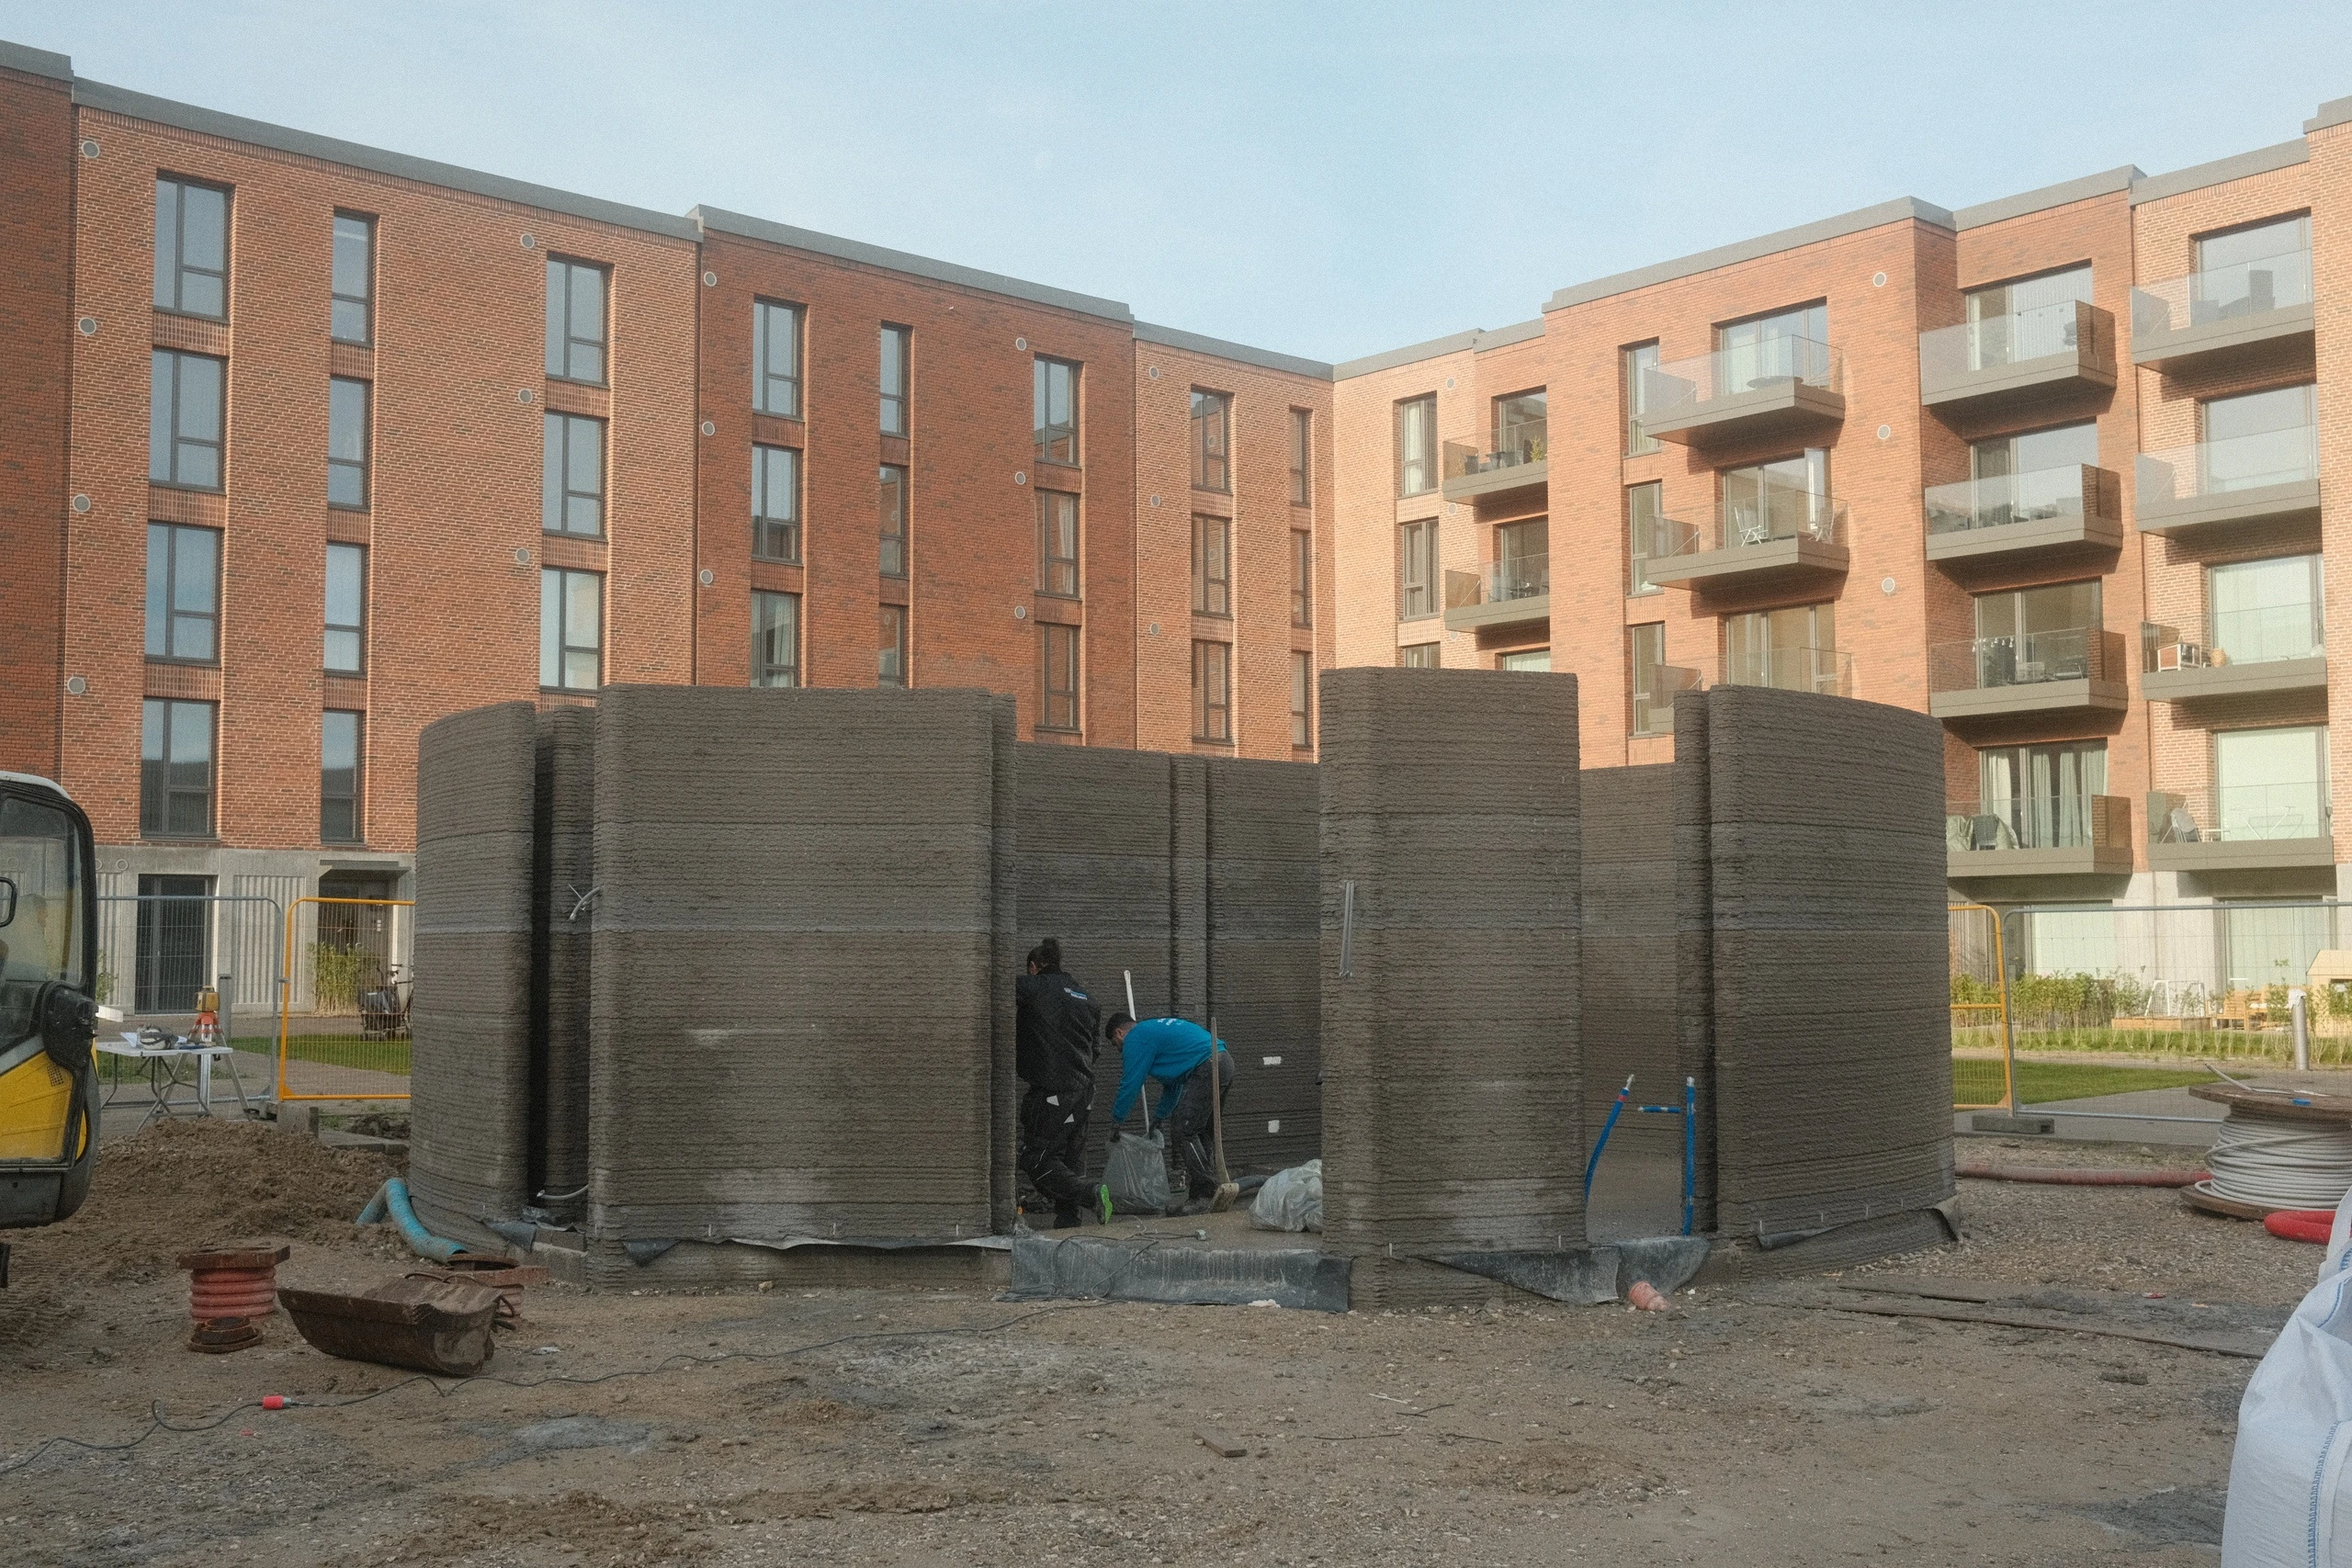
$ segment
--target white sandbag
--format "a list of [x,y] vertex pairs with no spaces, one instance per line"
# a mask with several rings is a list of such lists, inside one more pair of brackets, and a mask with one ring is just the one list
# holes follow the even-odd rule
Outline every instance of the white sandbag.
[[2352,1192],[2339,1204],[2320,1281],[2305,1297],[2254,1374],[2241,1403],[2222,1536],[2221,1568],[2352,1568],[2352,1487],[2346,1486],[2346,1461],[2352,1455],[2352,1274],[2345,1243],[2352,1231]]
[[1168,1173],[1163,1134],[1156,1129],[1141,1135],[1114,1133],[1107,1153],[1104,1179],[1111,1194],[1114,1217],[1119,1214],[1161,1214],[1176,1207]]
[[1321,1161],[1317,1158],[1270,1177],[1258,1191],[1249,1213],[1253,1227],[1286,1232],[1322,1231],[1323,1193]]

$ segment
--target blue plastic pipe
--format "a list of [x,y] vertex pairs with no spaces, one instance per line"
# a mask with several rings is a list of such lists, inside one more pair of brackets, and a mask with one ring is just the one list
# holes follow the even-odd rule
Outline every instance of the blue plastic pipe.
[[1583,1182],[1585,1197],[1589,1200],[1591,1187],[1599,1160],[1605,1147],[1611,1133],[1624,1107],[1634,1077],[1630,1075],[1617,1095],[1588,1161]]
[[434,1235],[424,1228],[413,1209],[405,1181],[400,1178],[390,1178],[365,1207],[356,1222],[363,1225],[379,1223],[389,1216],[399,1227],[413,1250],[421,1257],[438,1262],[448,1262],[465,1250],[459,1244]]

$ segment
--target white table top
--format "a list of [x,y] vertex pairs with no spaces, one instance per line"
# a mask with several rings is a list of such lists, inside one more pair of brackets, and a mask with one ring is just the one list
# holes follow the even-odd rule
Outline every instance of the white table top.
[[141,1043],[135,1034],[125,1032],[110,1041],[102,1037],[96,1042],[97,1050],[103,1053],[125,1057],[153,1058],[166,1057],[175,1058],[220,1057],[232,1054],[234,1047],[225,1044],[204,1046],[149,1045]]

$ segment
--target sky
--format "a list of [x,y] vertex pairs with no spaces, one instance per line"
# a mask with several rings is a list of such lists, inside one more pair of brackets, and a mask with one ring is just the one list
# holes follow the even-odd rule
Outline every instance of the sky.
[[267,0],[203,6],[101,0],[0,0],[0,39],[72,55],[77,73],[125,88],[674,214],[702,203],[1129,303],[1141,320],[1334,362],[1465,330],[1532,320],[1553,289],[1905,196],[1955,209],[2132,163],[2152,175],[2295,138],[2320,101],[2352,95],[2352,4],[1392,4],[872,0],[863,5],[505,0],[474,4]]

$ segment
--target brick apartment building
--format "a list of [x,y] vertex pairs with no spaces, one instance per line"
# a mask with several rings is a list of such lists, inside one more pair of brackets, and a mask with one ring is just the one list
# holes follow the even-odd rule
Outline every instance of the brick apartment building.
[[1908,198],[1554,293],[1538,318],[1330,367],[1136,321],[1126,306],[704,208],[675,218],[311,136],[75,79],[65,58],[0,44],[0,766],[58,776],[93,812],[110,891],[293,898],[405,890],[417,731],[441,714],[491,701],[587,702],[605,682],[984,686],[1016,695],[1025,738],[1272,758],[1312,756],[1316,669],[1390,662],[1576,671],[1587,766],[1667,761],[1674,691],[1724,681],[1792,685],[1925,709],[1946,720],[1951,888],[1969,898],[2188,903],[2335,896],[2335,739],[2325,572],[2352,499],[2352,98],[2323,106],[2300,140],[2154,178],[2129,167],[1952,212]]

